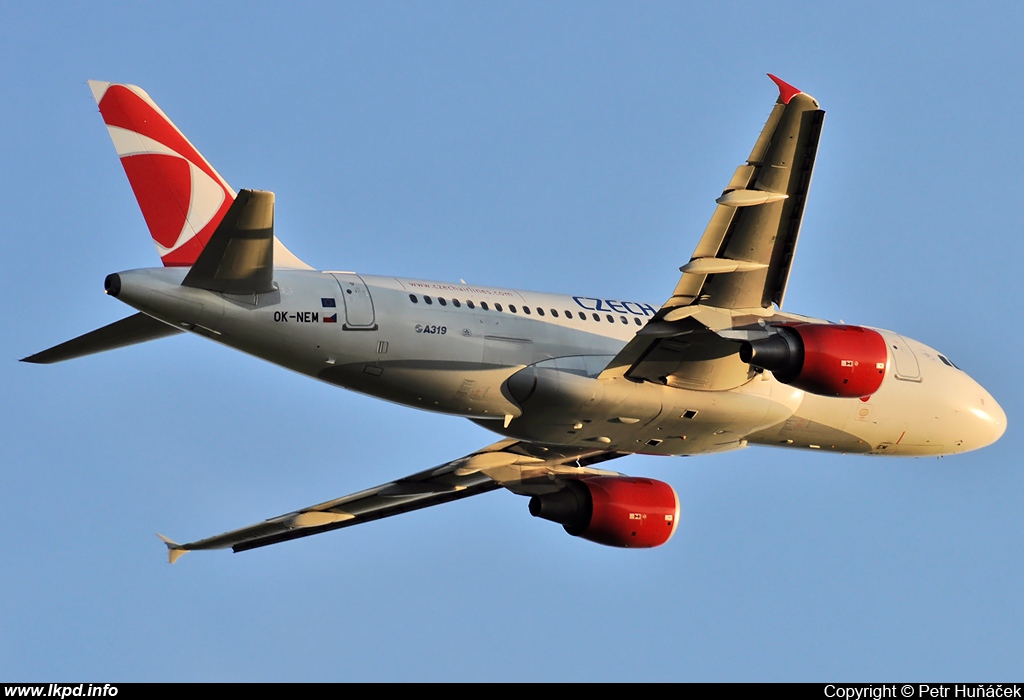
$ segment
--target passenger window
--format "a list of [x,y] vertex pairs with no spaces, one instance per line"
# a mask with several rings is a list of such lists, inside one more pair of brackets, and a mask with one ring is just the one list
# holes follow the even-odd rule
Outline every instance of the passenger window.
[[639,326],[643,324],[642,323],[641,321],[638,317],[634,317],[634,319],[635,325]]
[[502,305],[499,303],[495,303],[495,307],[496,311],[501,312],[503,311]]
[[601,320],[599,314],[597,314],[596,312],[592,314],[594,320],[598,322]]
[[447,304],[446,300],[443,298],[439,297],[438,300],[439,304],[442,306],[446,306]]
[[530,308],[528,306],[524,306],[523,309],[524,314],[529,315],[531,314]]
[[412,294],[409,294],[410,301],[413,303],[418,303],[418,299],[416,295]]
[[609,323],[614,323],[614,318],[611,314],[607,314],[606,317]]
[[424,302],[429,305],[431,305],[433,303],[431,297],[425,295],[424,298]]
[[[489,308],[487,302],[481,302],[480,307],[481,305],[481,309],[486,311],[490,309]],[[500,307],[498,310],[500,311]]]
[[559,316],[558,311],[555,309],[551,309],[551,315],[556,318]]
[[584,312],[580,311],[581,312],[578,312],[580,320],[586,320],[587,318]]
[[544,316],[545,314],[544,309],[539,307],[536,309],[539,316]]
[[516,313],[517,311],[516,306],[514,305],[509,305],[509,311],[512,313]]
[[475,307],[474,303],[472,300],[468,300],[466,303],[467,307],[470,309],[474,309]]
[[620,318],[622,323],[625,324],[627,324],[628,323],[626,318],[625,316],[621,316]]
[[453,298],[452,303],[454,307],[459,308],[461,307],[461,303],[458,299],[454,299]]

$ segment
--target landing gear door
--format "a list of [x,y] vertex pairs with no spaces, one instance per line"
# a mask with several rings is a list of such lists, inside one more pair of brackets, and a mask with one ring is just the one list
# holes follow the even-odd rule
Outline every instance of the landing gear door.
[[341,289],[341,295],[344,300],[345,316],[344,330],[376,330],[375,315],[373,304],[367,285],[356,273],[334,272],[332,274]]
[[919,364],[915,354],[907,341],[901,336],[893,334],[888,338],[894,364],[894,374],[897,379],[908,381],[921,382],[921,376]]

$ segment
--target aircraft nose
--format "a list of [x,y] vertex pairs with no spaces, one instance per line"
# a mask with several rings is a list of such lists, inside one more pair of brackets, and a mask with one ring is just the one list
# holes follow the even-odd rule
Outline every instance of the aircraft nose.
[[967,449],[978,449],[993,444],[1004,434],[1007,426],[1007,416],[996,400],[981,386],[977,385],[978,390],[973,401],[967,406],[967,410],[972,417],[971,436]]

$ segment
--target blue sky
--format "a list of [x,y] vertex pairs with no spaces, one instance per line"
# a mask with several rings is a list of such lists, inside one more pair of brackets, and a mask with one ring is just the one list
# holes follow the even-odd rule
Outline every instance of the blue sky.
[[[5,4],[0,10],[3,231],[0,242],[3,308],[0,501],[0,678],[7,680],[1003,680],[1020,677],[1024,655],[1024,514],[1022,510],[1020,329],[1022,45],[1020,3],[856,3],[837,8],[821,3],[309,3],[294,7],[250,2],[183,5]],[[1007,435],[985,451],[941,459],[872,459],[755,448],[701,459],[629,458],[619,468],[671,482],[682,500],[682,524],[668,546],[643,552],[613,550],[568,537],[557,526],[529,517],[525,499],[502,492],[245,554],[195,553],[170,568],[155,531],[188,541],[425,469],[489,443],[494,436],[463,420],[409,410],[329,387],[194,337],[177,337],[48,368],[14,360],[130,313],[101,290],[107,272],[158,264],[155,252],[85,81],[91,78],[142,85],[233,185],[276,191],[278,234],[299,256],[320,267],[661,302],[670,292],[732,171],[745,158],[777,95],[765,72],[775,73],[817,97],[828,114],[785,308],[802,313],[897,330],[942,350],[994,394],[1009,416]]]

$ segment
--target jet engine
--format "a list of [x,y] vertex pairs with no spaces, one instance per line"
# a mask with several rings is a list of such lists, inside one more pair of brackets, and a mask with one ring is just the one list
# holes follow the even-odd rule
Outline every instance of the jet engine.
[[814,394],[836,397],[853,398],[867,397],[877,391],[885,375],[887,364],[887,350],[885,341],[877,331],[857,326],[801,323],[779,327],[778,332],[765,339],[743,342],[740,351],[741,360],[758,368],[770,370],[779,381]]
[[568,481],[566,487],[556,492],[532,497],[528,506],[532,515],[560,523],[569,534],[609,546],[632,548],[648,548],[662,545],[670,539],[677,527],[679,516],[679,500],[673,488],[666,483],[650,479],[615,476],[593,476]]

